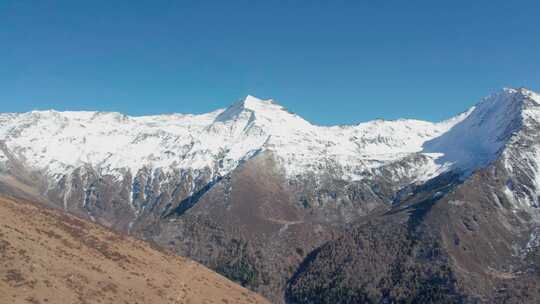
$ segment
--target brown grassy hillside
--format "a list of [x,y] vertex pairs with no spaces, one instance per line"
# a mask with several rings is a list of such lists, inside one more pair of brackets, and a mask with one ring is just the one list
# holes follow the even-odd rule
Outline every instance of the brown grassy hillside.
[[58,211],[42,208],[30,203],[0,196],[0,303],[142,303],[269,303],[265,299],[190,260],[157,250],[145,243],[126,236],[118,235],[96,224],[84,221]]

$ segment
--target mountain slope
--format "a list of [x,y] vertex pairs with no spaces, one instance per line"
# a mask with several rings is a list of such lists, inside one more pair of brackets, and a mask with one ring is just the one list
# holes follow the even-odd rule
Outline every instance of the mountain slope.
[[511,178],[499,163],[479,171],[462,183],[452,178],[435,181],[419,190],[388,212],[371,216],[353,223],[336,238],[327,242],[314,250],[306,257],[288,283],[287,298],[289,303],[443,303],[537,303],[540,299],[540,247],[537,241],[540,224],[538,220],[538,209],[523,208],[504,193],[505,179]]
[[265,299],[235,284],[192,261],[157,250],[144,243],[125,236],[118,235],[98,225],[86,222],[69,215],[5,197],[0,197],[0,255],[2,260],[0,270],[0,303],[268,303]]
[[540,299],[540,263],[538,191],[539,156],[535,153],[540,146],[540,99],[538,95],[525,89],[504,91],[478,104],[468,117],[445,134],[426,145],[443,154],[442,158],[451,162],[458,178],[441,176],[415,189],[406,197],[395,204],[389,212],[377,214],[355,223],[339,237],[314,250],[298,269],[288,287],[288,297],[291,303],[335,303],[338,297],[340,303],[369,303],[410,301],[415,302],[445,303],[537,303]]

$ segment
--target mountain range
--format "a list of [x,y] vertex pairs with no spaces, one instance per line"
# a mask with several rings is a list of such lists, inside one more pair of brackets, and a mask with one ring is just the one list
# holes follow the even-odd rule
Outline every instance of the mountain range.
[[508,88],[487,97],[463,113],[438,123],[410,119],[380,120],[345,126],[317,126],[287,110],[274,101],[249,96],[227,108],[201,115],[179,114],[132,117],[118,113],[38,111],[0,114],[0,193],[21,199],[35,201],[143,240],[195,260],[277,303],[537,303],[540,299],[540,95],[525,88]]

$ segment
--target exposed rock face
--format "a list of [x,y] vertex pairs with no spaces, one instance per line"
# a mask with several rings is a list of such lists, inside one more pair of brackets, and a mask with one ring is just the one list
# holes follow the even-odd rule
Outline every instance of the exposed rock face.
[[130,117],[115,113],[75,112],[39,112],[0,115],[1,191],[36,200],[152,242],[198,261],[253,290],[261,292],[275,302],[333,302],[339,296],[343,303],[413,300],[422,302],[501,301],[506,298],[532,301],[536,292],[524,295],[503,285],[527,287],[527,280],[537,284],[539,232],[538,194],[540,190],[540,96],[525,89],[507,89],[485,99],[468,111],[444,122],[432,123],[413,120],[375,121],[352,126],[336,127],[315,126],[270,101],[262,101],[250,96],[226,109],[203,115],[178,115],[147,117]]

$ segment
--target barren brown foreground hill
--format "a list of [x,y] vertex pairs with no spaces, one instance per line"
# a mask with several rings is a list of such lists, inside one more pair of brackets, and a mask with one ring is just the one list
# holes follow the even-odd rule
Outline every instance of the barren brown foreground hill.
[[159,303],[269,303],[265,299],[190,260],[157,250],[145,243],[126,236],[118,235],[96,224],[84,221],[64,213],[39,207],[31,203],[0,196],[0,303]]

